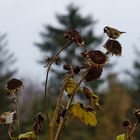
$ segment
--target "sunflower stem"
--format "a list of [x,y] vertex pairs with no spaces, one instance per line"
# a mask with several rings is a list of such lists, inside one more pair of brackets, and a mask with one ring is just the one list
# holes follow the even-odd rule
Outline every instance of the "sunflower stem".
[[16,110],[17,114],[17,120],[18,130],[19,135],[20,133],[20,122],[19,109],[19,97],[17,95],[17,98],[16,108],[17,112]]
[[[47,102],[48,98],[48,80],[49,72],[51,68],[51,66],[56,59],[57,56],[66,48],[72,44],[71,40],[70,42],[69,42],[63,47],[59,49],[57,53],[53,56],[52,60],[49,62],[46,76],[45,85],[45,112],[48,124],[50,125],[50,120],[48,112],[48,106]],[[49,140],[52,140],[53,135],[52,137],[51,135]],[[52,133],[52,130],[51,131]]]
[[137,120],[137,121],[134,125],[132,129],[127,138],[129,140],[131,140],[131,137],[135,131],[140,121],[140,120]]
[[52,120],[49,127],[49,140],[52,140],[53,139],[53,135],[54,129],[55,124],[58,113],[59,108],[63,94],[64,94],[64,86],[63,84],[61,91],[59,95],[55,109]]
[[16,96],[13,92],[13,95],[15,99],[15,104],[16,118],[17,126],[18,132],[18,136],[20,133],[20,126],[19,113],[19,98],[16,92]]
[[64,124],[69,110],[72,102],[75,94],[77,90],[77,89],[80,85],[84,79],[87,73],[85,73],[77,84],[72,93],[68,101],[66,108],[66,112],[63,118],[61,118],[60,123],[57,130],[55,137],[55,139],[53,140],[59,140],[60,135],[62,128]]

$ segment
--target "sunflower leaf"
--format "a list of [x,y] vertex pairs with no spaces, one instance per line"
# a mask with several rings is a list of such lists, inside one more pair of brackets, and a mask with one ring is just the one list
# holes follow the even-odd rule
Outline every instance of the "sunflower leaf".
[[121,134],[117,136],[116,139],[117,140],[125,140],[125,134]]
[[96,126],[97,122],[96,118],[96,114],[92,108],[91,107],[87,107],[83,105],[84,104],[77,102],[73,102],[75,103],[72,103],[70,110],[70,112],[73,118],[77,119],[84,123],[84,124],[92,126]]
[[19,140],[22,139],[32,140],[36,140],[36,135],[34,131],[32,131],[22,134],[21,133],[18,137]]

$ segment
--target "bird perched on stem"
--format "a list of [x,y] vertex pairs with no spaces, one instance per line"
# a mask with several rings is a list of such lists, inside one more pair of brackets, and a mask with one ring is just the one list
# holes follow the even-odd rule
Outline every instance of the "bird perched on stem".
[[104,33],[106,33],[109,38],[115,39],[119,38],[122,33],[126,33],[127,32],[120,31],[114,28],[107,26],[105,27],[104,28]]

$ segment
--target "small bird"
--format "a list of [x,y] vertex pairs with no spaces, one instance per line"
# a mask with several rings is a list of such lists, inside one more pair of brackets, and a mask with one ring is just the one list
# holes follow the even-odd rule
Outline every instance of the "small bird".
[[126,33],[127,32],[120,31],[114,28],[107,26],[105,27],[104,28],[104,33],[106,33],[109,38],[115,39],[119,38],[122,33]]

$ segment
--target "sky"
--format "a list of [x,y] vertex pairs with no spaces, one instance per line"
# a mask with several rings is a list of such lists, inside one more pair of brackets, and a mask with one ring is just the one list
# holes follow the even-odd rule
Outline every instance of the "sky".
[[41,59],[42,57],[41,53],[38,48],[33,44],[36,42],[40,42],[41,40],[39,33],[44,30],[44,25],[50,24],[51,25],[58,25],[55,17],[56,13],[64,14],[67,10],[66,9],[67,6],[72,3],[76,6],[79,6],[81,15],[85,16],[87,15],[91,15],[93,19],[98,21],[97,25],[95,26],[95,30],[97,35],[103,33],[103,29],[106,25],[114,27],[127,32],[127,33],[119,38],[119,42],[122,44],[123,50],[121,57],[115,57],[111,60],[117,62],[117,67],[116,65],[115,70],[119,72],[128,69],[132,69],[132,63],[135,57],[134,52],[134,44],[139,48],[140,38],[140,31],[139,27],[140,23],[140,0],[96,0],[50,0],[52,1],[46,0],[0,0],[0,33],[7,33],[7,38],[9,42],[8,46],[15,55],[17,59],[15,66],[10,65],[17,68],[18,72],[17,76],[26,77],[31,78],[38,81],[38,82],[42,82],[45,78],[45,70],[43,66],[38,64],[37,61]]

